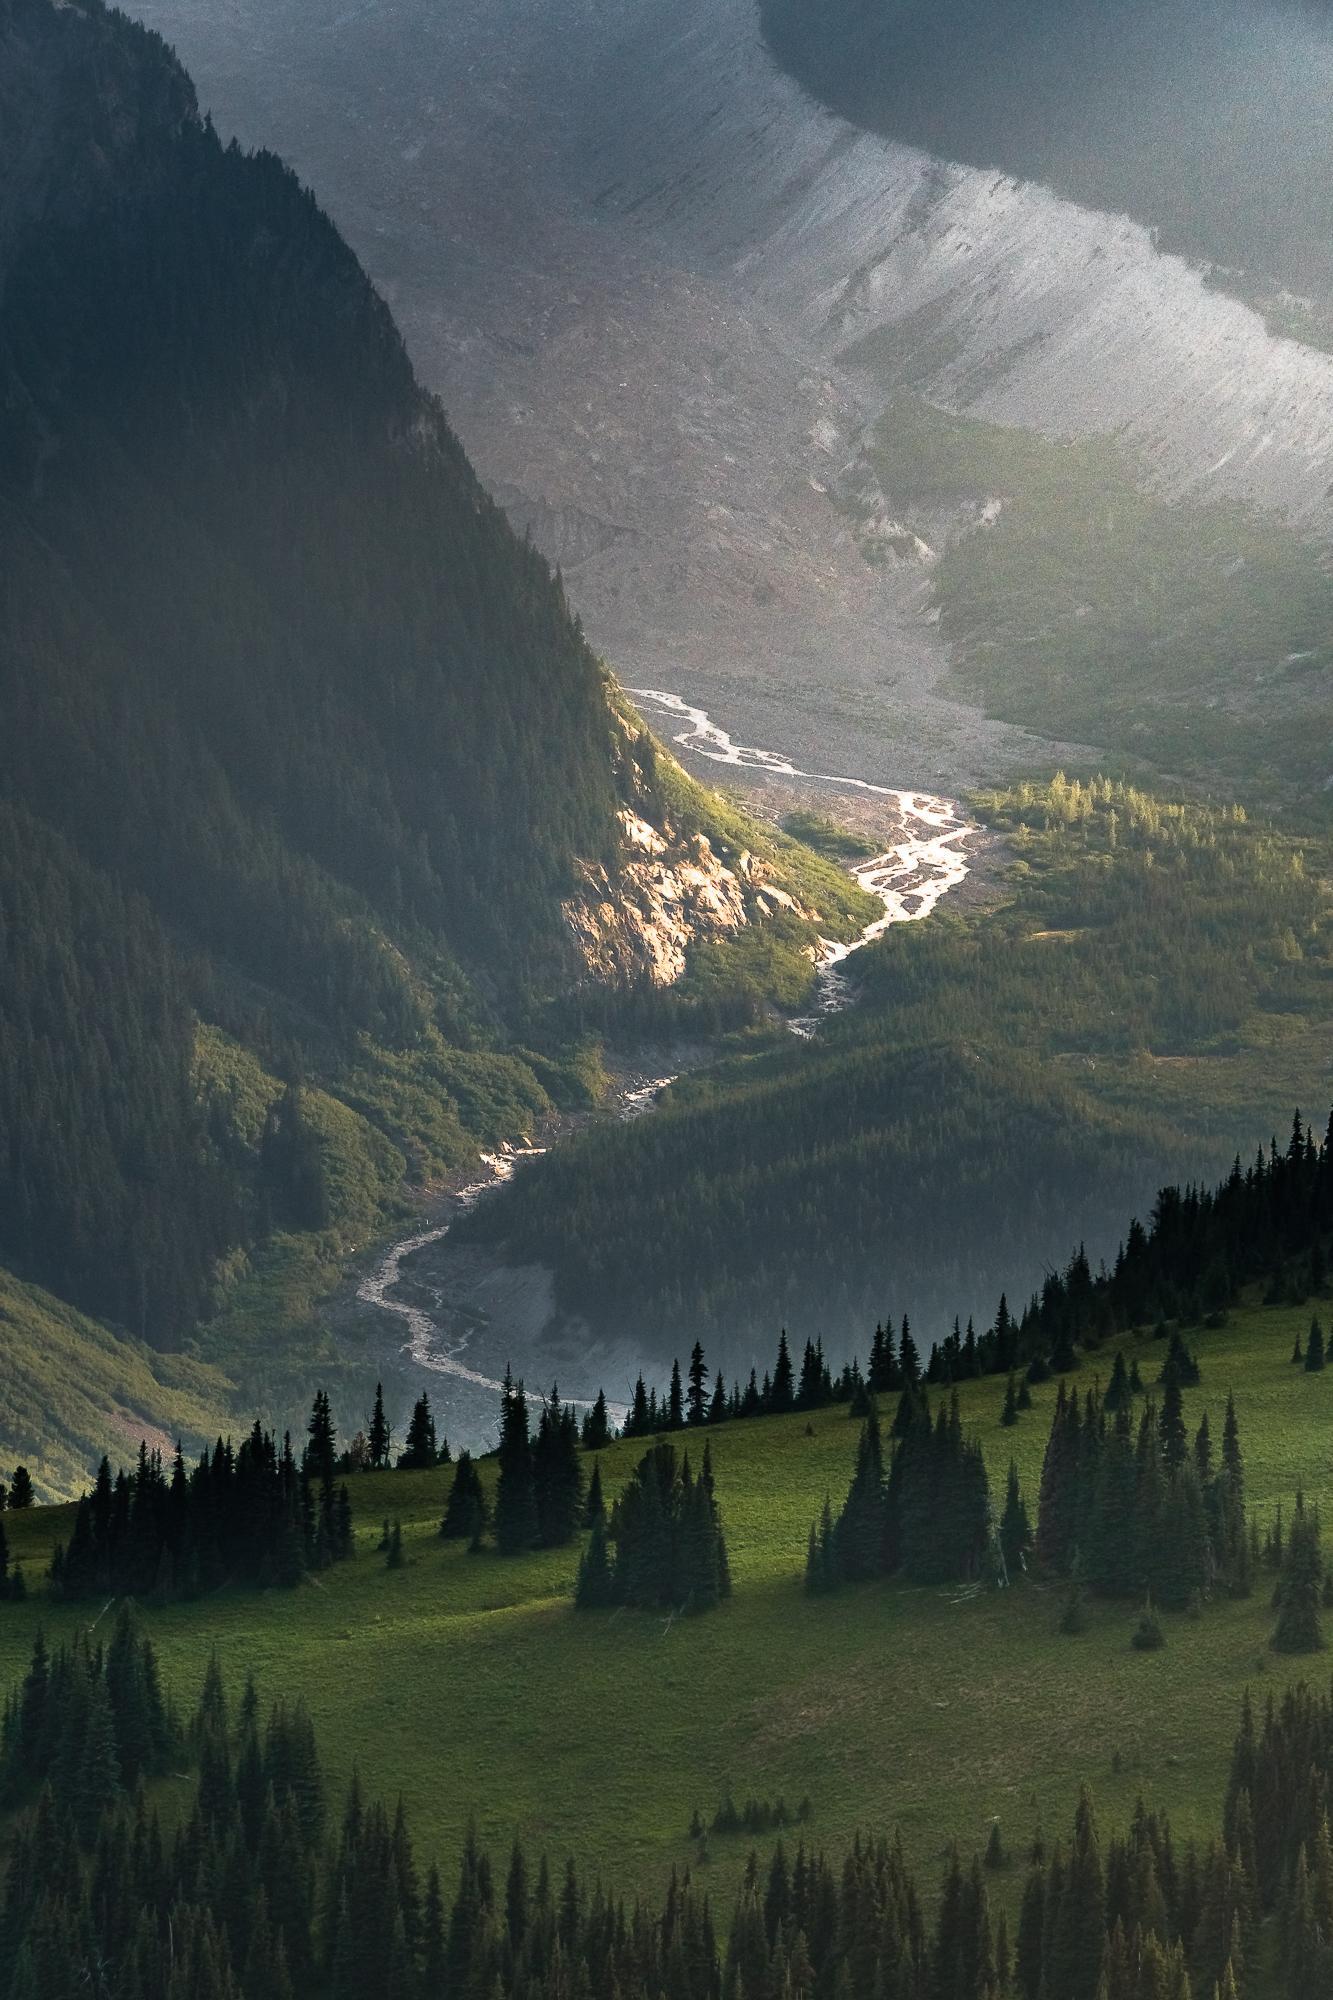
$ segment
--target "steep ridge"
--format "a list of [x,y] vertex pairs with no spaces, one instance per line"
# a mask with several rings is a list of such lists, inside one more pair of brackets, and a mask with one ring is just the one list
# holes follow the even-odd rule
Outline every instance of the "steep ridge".
[[142,11],[183,43],[222,122],[278,139],[319,184],[393,300],[420,366],[443,394],[483,474],[570,565],[570,589],[595,639],[633,679],[675,688],[754,740],[784,740],[803,761],[863,770],[883,782],[957,785],[1043,755],[1029,733],[984,722],[943,683],[951,654],[931,618],[930,576],[912,561],[871,567],[826,494],[885,400],[882,372],[851,361],[877,335],[921,393],[998,420],[1069,436],[1119,432],[1162,492],[1243,500],[1323,535],[1333,466],[1333,357],[1271,335],[1260,316],[1154,245],[1149,228],[862,133],[814,105],[769,59],[750,0],[633,0],[623,7],[533,0],[435,11],[409,0],[350,15],[241,0],[223,12],[189,0],[157,0]]

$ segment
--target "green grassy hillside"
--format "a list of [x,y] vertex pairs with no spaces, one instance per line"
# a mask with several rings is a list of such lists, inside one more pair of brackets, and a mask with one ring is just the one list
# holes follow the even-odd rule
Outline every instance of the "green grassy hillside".
[[0,1473],[7,1481],[16,1462],[26,1462],[39,1496],[61,1495],[82,1486],[101,1452],[111,1449],[130,1458],[145,1434],[164,1444],[178,1434],[208,1437],[227,1424],[232,1406],[231,1383],[216,1369],[187,1355],[159,1353],[143,1344],[116,1334],[50,1295],[0,1269]]
[[[1094,1605],[1083,1637],[1058,1636],[1059,1594],[1027,1580],[1005,1594],[876,1585],[813,1601],[800,1588],[806,1532],[827,1491],[841,1498],[858,1430],[842,1409],[720,1427],[711,1440],[736,1589],[731,1603],[697,1622],[630,1613],[576,1616],[569,1601],[577,1550],[503,1561],[435,1538],[450,1471],[353,1478],[359,1556],[291,1593],[229,1594],[143,1614],[173,1691],[192,1700],[204,1653],[213,1644],[234,1688],[252,1669],[270,1694],[304,1695],[335,1778],[357,1765],[372,1793],[404,1796],[424,1854],[452,1869],[469,1819],[496,1848],[518,1831],[557,1856],[571,1849],[618,1888],[657,1888],[671,1862],[695,1861],[708,1883],[731,1889],[749,1851],[746,1836],[713,1836],[705,1863],[687,1833],[696,1806],[707,1821],[725,1794],[812,1801],[811,1837],[836,1848],[858,1823],[901,1828],[911,1856],[929,1880],[946,1839],[983,1844],[994,1814],[1020,1853],[1039,1819],[1050,1833],[1066,1826],[1081,1780],[1092,1785],[1105,1824],[1124,1823],[1138,1794],[1167,1808],[1180,1834],[1215,1826],[1240,1697],[1310,1675],[1310,1660],[1280,1661],[1266,1649],[1272,1619],[1263,1578],[1248,1602],[1210,1602],[1199,1619],[1169,1619],[1167,1650],[1147,1657],[1129,1649],[1132,1608]],[[1190,1423],[1207,1407],[1217,1436],[1228,1388],[1235,1390],[1250,1498],[1262,1521],[1304,1481],[1307,1493],[1333,1514],[1333,1373],[1311,1376],[1289,1366],[1293,1335],[1309,1323],[1310,1308],[1240,1310],[1226,1329],[1197,1335],[1204,1381],[1185,1397]],[[1013,1451],[1033,1501],[1056,1385],[1043,1385],[1017,1429],[1000,1428],[1001,1383],[965,1384],[962,1409],[999,1483]],[[56,1607],[34,1590],[26,1604],[0,1606],[0,1680],[19,1675],[38,1625],[54,1640],[90,1619],[88,1610]],[[33,1582],[54,1538],[68,1532],[68,1509],[4,1517]],[[384,1515],[402,1518],[409,1561],[392,1573],[373,1549]],[[602,1459],[609,1500],[641,1448],[620,1443]],[[1145,1381],[1154,1380],[1163,1348],[1147,1340],[1136,1349]],[[1100,1363],[1087,1362],[1078,1379],[1089,1387]],[[1018,1867],[999,1886],[1017,1893]]]

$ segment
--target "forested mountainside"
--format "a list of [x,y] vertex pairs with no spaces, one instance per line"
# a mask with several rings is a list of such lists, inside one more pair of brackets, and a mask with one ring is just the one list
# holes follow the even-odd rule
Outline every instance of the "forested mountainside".
[[1333,274],[1323,203],[1333,159],[1324,104],[1333,67],[1333,32],[1326,0],[1288,6],[1255,0],[1041,0],[1017,10],[994,0],[761,0],[765,33],[778,60],[813,93],[854,121],[942,156],[1044,182],[1081,203],[1131,214],[1160,228],[1166,243],[1224,266],[1242,266],[1296,292],[1331,295]]
[[[0,851],[0,1263],[159,1348],[178,1346],[245,1266],[246,1252],[283,1238],[360,1240],[407,1174],[424,1177],[596,1087],[572,1011],[553,1029],[547,1003],[591,980],[675,979],[697,929],[725,933],[766,909],[763,866],[732,876],[707,842],[708,808],[677,785],[670,808],[651,751],[583,639],[559,582],[482,491],[439,406],[418,387],[389,312],[315,200],[275,156],[222,146],[166,44],[102,5],[0,0]],[[659,890],[672,905],[670,951],[653,936]],[[637,902],[618,937],[619,885],[630,877]],[[674,861],[688,863],[701,895],[668,878]]]

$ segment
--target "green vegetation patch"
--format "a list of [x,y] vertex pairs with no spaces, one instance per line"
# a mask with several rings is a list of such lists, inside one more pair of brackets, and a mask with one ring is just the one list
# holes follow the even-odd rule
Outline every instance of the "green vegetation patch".
[[165,1443],[180,1434],[202,1440],[229,1424],[231,1384],[219,1370],[187,1355],[159,1353],[126,1335],[115,1333],[56,1298],[0,1268],[0,1449],[5,1453],[0,1475],[8,1480],[16,1463],[26,1463],[40,1498],[64,1495],[86,1481],[89,1466],[107,1449],[131,1461],[146,1430]]
[[871,858],[879,851],[875,842],[808,809],[801,809],[784,815],[782,823],[783,830],[817,852],[842,860]]

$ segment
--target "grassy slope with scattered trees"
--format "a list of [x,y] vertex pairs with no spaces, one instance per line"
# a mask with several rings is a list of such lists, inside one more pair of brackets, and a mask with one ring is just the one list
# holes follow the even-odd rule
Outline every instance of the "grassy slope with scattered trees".
[[[372,1793],[404,1797],[422,1854],[452,1873],[470,1818],[497,1852],[517,1833],[627,1889],[655,1890],[671,1863],[699,1862],[690,1816],[709,1821],[726,1797],[812,1802],[809,1836],[836,1849],[858,1824],[903,1831],[909,1858],[930,1880],[947,1839],[981,1847],[997,1814],[1010,1852],[1022,1855],[1039,1820],[1049,1837],[1067,1824],[1082,1780],[1092,1785],[1104,1826],[1124,1826],[1138,1794],[1168,1809],[1179,1836],[1214,1827],[1241,1695],[1248,1684],[1262,1696],[1310,1673],[1311,1662],[1271,1653],[1272,1610],[1263,1580],[1248,1600],[1215,1599],[1200,1618],[1164,1615],[1167,1648],[1149,1656],[1130,1649],[1136,1607],[1090,1600],[1080,1637],[1058,1632],[1066,1591],[1030,1580],[1005,1593],[879,1583],[812,1600],[802,1590],[807,1530],[826,1497],[846,1492],[859,1428],[843,1408],[728,1425],[709,1434],[734,1586],[731,1601],[704,1619],[669,1622],[653,1614],[577,1615],[570,1604],[579,1545],[504,1559],[436,1536],[453,1469],[351,1477],[359,1554],[293,1593],[237,1591],[143,1612],[171,1691],[186,1705],[212,1645],[234,1689],[252,1668],[264,1688],[307,1701],[331,1775],[345,1780],[355,1762]],[[1229,1388],[1235,1392],[1248,1499],[1265,1527],[1301,1484],[1327,1520],[1333,1512],[1327,1450],[1333,1372],[1309,1375],[1289,1361],[1312,1316],[1306,1305],[1238,1310],[1226,1328],[1192,1335],[1204,1379],[1183,1394],[1190,1432],[1206,1409],[1217,1440]],[[0,1606],[0,1681],[21,1674],[39,1624],[53,1643],[73,1635],[88,1611],[50,1604],[35,1587],[47,1550],[70,1533],[70,1509],[4,1515],[12,1554],[25,1558],[29,1600]],[[1041,1384],[1016,1428],[1001,1426],[1002,1382],[961,1384],[963,1425],[982,1445],[997,1498],[1012,1454],[1033,1507],[1057,1385]],[[701,1878],[722,1892],[738,1882],[751,1841],[714,1835]],[[613,1501],[644,1449],[634,1440],[601,1454],[605,1498]],[[384,1516],[401,1520],[405,1561],[392,1571],[374,1551]],[[1151,1383],[1165,1348],[1149,1338],[1124,1344]],[[1017,1864],[991,1885],[1013,1908],[1024,1878]],[[1079,1387],[1106,1373],[1110,1354],[1084,1363]],[[493,1498],[495,1460],[480,1467]]]
[[1308,1104],[1327,1095],[1330,1013],[1329,844],[1252,822],[1242,811],[1166,802],[1124,787],[1060,782],[983,796],[975,806],[1009,853],[999,897],[985,909],[940,909],[927,924],[898,926],[854,962],[863,1000],[806,1046],[781,1036],[673,1089],[651,1122],[580,1135],[468,1221],[465,1231],[553,1263],[562,1303],[666,1356],[700,1333],[728,1372],[749,1365],[782,1318],[799,1338],[822,1333],[835,1360],[860,1323],[905,1310],[934,1338],[944,1314],[990,1311],[1002,1288],[1018,1301],[1039,1278],[1051,1242],[1086,1237],[1093,1258],[1110,1249],[1122,1216],[1183,1172],[1224,1170],[1241,1135],[1260,1129],[1274,1096]]

